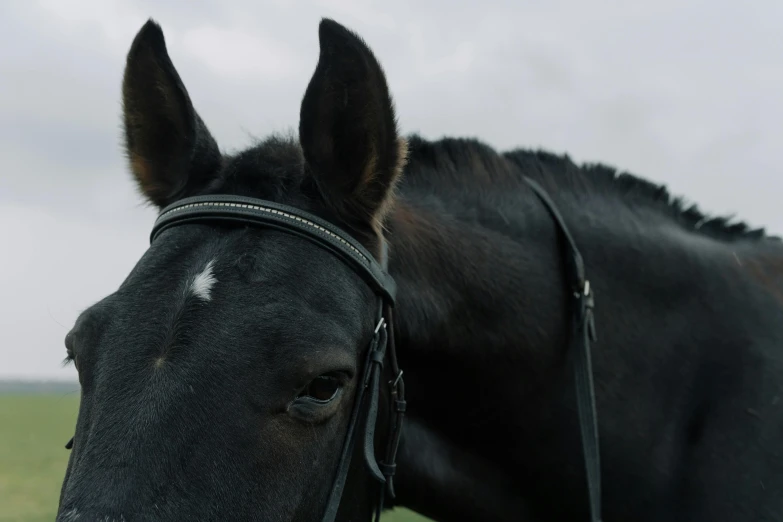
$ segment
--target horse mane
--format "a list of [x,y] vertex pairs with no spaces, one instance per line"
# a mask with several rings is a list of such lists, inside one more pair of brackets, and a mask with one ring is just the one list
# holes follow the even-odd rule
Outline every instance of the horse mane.
[[517,148],[499,153],[489,145],[473,138],[442,138],[435,141],[428,141],[413,134],[409,139],[411,155],[408,164],[413,168],[423,165],[435,169],[439,178],[457,176],[461,183],[469,182],[496,181],[510,175],[517,183],[524,176],[528,176],[547,185],[555,184],[577,195],[581,193],[605,193],[618,195],[626,204],[647,205],[665,214],[686,228],[715,238],[729,241],[743,239],[780,241],[780,237],[767,235],[765,228],[752,228],[747,223],[735,220],[734,216],[710,216],[682,197],[674,197],[665,185],[657,184],[627,172],[621,172],[610,166],[600,163],[585,163],[578,165],[566,154],[559,155],[548,151]]
[[[714,238],[726,240],[748,239],[755,240],[781,240],[776,236],[767,235],[765,227],[754,228],[745,222],[736,220],[734,215],[722,216],[709,215],[701,210],[696,203],[690,202],[684,197],[672,195],[666,185],[658,184],[628,172],[620,172],[615,168],[602,163],[588,162],[578,165],[574,164],[568,155],[559,155],[540,150],[533,152],[518,149],[502,154],[508,158],[533,153],[552,170],[560,171],[565,182],[572,187],[589,186],[594,190],[609,191],[620,196],[627,202],[637,204],[647,204],[669,216],[687,229],[695,230]],[[576,177],[589,177],[589,184],[582,183]]]
[[[683,197],[673,196],[665,185],[655,183],[628,172],[621,172],[607,164],[595,162],[575,163],[568,154],[556,154],[546,150],[517,148],[501,152],[476,138],[458,137],[443,137],[436,140],[427,140],[415,133],[407,136],[409,155],[403,183],[425,188],[429,191],[437,191],[445,184],[465,190],[495,186],[507,188],[509,184],[518,185],[524,176],[528,176],[548,186],[555,186],[577,197],[581,194],[615,195],[628,206],[644,205],[664,214],[687,229],[721,240],[768,240],[781,241],[781,237],[768,235],[765,228],[753,228],[743,221],[736,221],[734,216],[711,216]],[[273,135],[265,139],[255,139],[254,147],[236,155],[255,162],[260,157],[267,158],[264,170],[267,174],[267,181],[273,180],[278,191],[284,191],[282,185],[291,185],[285,179],[283,165],[300,162],[301,150],[294,133]],[[230,171],[226,176],[237,181],[242,172]],[[252,185],[258,185],[250,180],[243,181]]]
[[601,164],[586,164],[582,167],[587,173],[599,179],[605,184],[624,194],[634,193],[660,208],[686,227],[697,230],[714,237],[726,239],[770,239],[779,240],[781,238],[767,235],[764,227],[753,228],[744,221],[736,221],[734,215],[722,216],[708,215],[699,208],[697,204],[687,201],[685,197],[672,195],[665,185],[655,183],[626,172],[619,172],[614,168]]

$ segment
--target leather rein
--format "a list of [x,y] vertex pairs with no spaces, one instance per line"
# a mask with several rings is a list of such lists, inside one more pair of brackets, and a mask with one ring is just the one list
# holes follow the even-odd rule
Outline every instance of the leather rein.
[[586,276],[583,258],[558,209],[545,190],[533,180],[525,177],[525,180],[550,213],[565,241],[567,253],[565,261],[569,286],[575,301],[576,310],[573,316],[571,337],[569,350],[572,357],[579,419],[585,466],[590,515],[590,522],[601,522],[601,477],[598,426],[596,410],[591,355],[591,342],[596,342],[597,338],[594,317],[594,293]]
[[[226,195],[211,195],[184,198],[162,209],[150,234],[151,243],[167,228],[189,223],[218,222],[266,227],[288,232],[311,241],[336,255],[350,266],[370,286],[377,296],[376,324],[365,357],[363,372],[322,522],[333,522],[337,514],[357,439],[363,437],[361,444],[365,463],[371,475],[380,485],[374,509],[376,522],[380,520],[386,496],[395,497],[393,481],[406,406],[404,381],[398,364],[394,336],[394,321],[393,312],[396,294],[395,282],[388,272],[387,242],[383,239],[381,258],[378,262],[362,245],[340,228],[318,217],[295,208],[260,199]],[[591,362],[590,343],[596,341],[593,293],[585,276],[584,261],[560,213],[544,189],[530,178],[524,178],[550,213],[565,240],[567,255],[565,259],[569,286],[575,301],[570,349],[573,359],[579,418],[585,464],[591,522],[601,522],[601,486],[598,432]],[[383,364],[387,362],[393,378],[384,384],[389,387],[388,435],[384,461],[378,462],[375,456],[374,440],[382,380]],[[357,433],[363,420],[365,433]],[[73,438],[66,447],[73,447]]]

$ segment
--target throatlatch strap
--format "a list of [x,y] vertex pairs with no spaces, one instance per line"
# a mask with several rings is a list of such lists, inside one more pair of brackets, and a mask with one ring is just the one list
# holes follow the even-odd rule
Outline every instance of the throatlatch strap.
[[379,339],[374,350],[371,350],[368,361],[373,367],[369,375],[369,382],[363,383],[369,392],[368,404],[365,425],[363,451],[366,465],[376,480],[383,484],[387,481],[378,466],[375,455],[374,443],[380,391],[380,382],[387,342],[387,330],[385,322],[378,331]]
[[387,355],[389,359],[390,369],[394,380],[390,382],[389,413],[391,424],[390,428],[391,435],[387,442],[386,455],[384,461],[379,466],[386,478],[386,489],[393,500],[396,496],[393,479],[396,473],[396,459],[401,439],[405,415],[407,410],[407,406],[403,373],[398,363],[394,330],[394,312],[391,304],[387,304],[385,316],[389,322]]
[[356,428],[359,423],[366,396],[367,384],[372,381],[373,373],[378,371],[377,365],[372,363],[372,355],[377,349],[379,343],[385,339],[380,328],[374,335],[370,348],[366,355],[363,376],[356,393],[355,401],[341,454],[332,488],[323,517],[321,522],[333,522],[338,512],[345,482],[350,466],[357,436]]
[[575,383],[581,435],[585,462],[591,522],[601,522],[601,481],[599,439],[591,358],[590,343],[597,340],[593,315],[594,299],[589,283],[586,279],[583,259],[559,211],[546,192],[538,183],[526,177],[527,182],[555,220],[559,230],[565,238],[568,251],[566,262],[569,272],[570,283],[576,302],[577,309],[574,319],[570,352],[574,362]]

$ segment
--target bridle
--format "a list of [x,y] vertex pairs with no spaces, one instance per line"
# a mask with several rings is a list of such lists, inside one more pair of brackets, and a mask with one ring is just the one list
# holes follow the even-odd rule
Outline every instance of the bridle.
[[[404,381],[398,364],[394,336],[394,322],[393,311],[396,293],[396,284],[388,272],[388,254],[386,241],[382,239],[380,261],[376,260],[362,245],[344,231],[321,218],[292,207],[254,198],[225,195],[209,195],[184,198],[162,209],[151,231],[150,240],[151,244],[166,229],[187,223],[219,222],[237,225],[250,225],[277,229],[306,239],[331,252],[351,267],[375,292],[377,299],[374,332],[365,356],[363,372],[358,388],[332,487],[321,522],[333,522],[336,517],[357,439],[359,423],[364,422],[362,449],[365,463],[371,474],[380,484],[378,496],[374,508],[376,521],[380,520],[387,492],[392,499],[395,495],[393,480],[406,407]],[[386,360],[390,365],[392,379],[386,383],[390,390],[387,446],[384,461],[376,461],[374,442],[382,380],[383,365]]]
[[[382,240],[380,261],[376,260],[363,246],[341,229],[318,217],[292,207],[254,198],[225,195],[209,195],[184,198],[162,209],[153,227],[150,237],[151,244],[167,228],[190,223],[217,222],[267,227],[287,232],[306,239],[332,252],[350,266],[375,292],[377,299],[376,319],[372,339],[366,352],[363,372],[322,522],[333,522],[337,513],[358,435],[356,426],[364,420],[363,456],[371,475],[380,483],[378,496],[374,506],[375,520],[379,521],[387,493],[393,499],[395,495],[393,480],[406,406],[403,373],[398,364],[395,344],[393,311],[396,292],[395,282],[388,272],[388,257],[386,240]],[[590,343],[596,341],[593,292],[586,277],[583,259],[560,213],[544,189],[530,178],[524,178],[549,211],[565,240],[567,252],[566,263],[569,287],[575,300],[570,351],[573,357],[578,409],[586,472],[591,522],[601,522],[601,486],[599,444],[591,362]],[[386,383],[389,387],[389,418],[387,445],[384,461],[378,462],[375,457],[374,442],[383,366],[387,359],[393,379]],[[66,446],[69,450],[73,443],[72,438]]]
[[[363,453],[365,462],[372,475],[381,485],[375,508],[376,521],[380,519],[386,492],[394,499],[393,477],[396,469],[396,458],[406,406],[402,373],[398,365],[394,340],[393,310],[396,286],[388,271],[387,241],[383,240],[380,263],[360,244],[344,231],[328,222],[295,208],[253,198],[218,195],[185,198],[163,209],[152,229],[151,242],[165,229],[178,224],[206,221],[224,221],[271,227],[296,234],[332,251],[350,265],[374,290],[378,298],[375,331],[365,358],[364,373],[355,401],[332,489],[322,521],[332,522],[336,516],[356,439],[357,424],[362,417],[365,421]],[[576,302],[570,350],[573,357],[578,409],[585,462],[591,522],[601,522],[600,461],[597,422],[589,343],[596,341],[594,318],[594,298],[585,275],[584,261],[559,211],[544,189],[526,176],[526,181],[548,210],[566,241],[568,282]],[[387,356],[394,380],[389,381],[389,438],[384,461],[377,463],[374,452],[374,440],[383,365]]]

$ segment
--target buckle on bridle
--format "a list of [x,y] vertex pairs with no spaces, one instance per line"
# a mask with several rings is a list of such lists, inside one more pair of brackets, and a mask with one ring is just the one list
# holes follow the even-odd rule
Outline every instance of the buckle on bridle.
[[389,381],[390,387],[394,389],[396,389],[398,385],[402,378],[403,372],[403,370],[400,370],[397,375],[394,381]]
[[374,330],[374,334],[377,335],[379,331],[382,327],[385,328],[386,326],[386,322],[384,317],[381,317],[376,326]]
[[[376,364],[380,373],[384,365],[384,359],[386,355],[387,331],[385,318],[381,316],[374,330],[373,337],[367,357],[367,364]],[[368,371],[365,373],[364,386],[365,388],[369,387],[372,379],[373,371]]]

